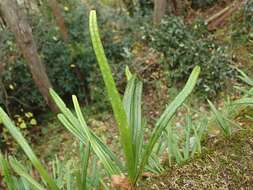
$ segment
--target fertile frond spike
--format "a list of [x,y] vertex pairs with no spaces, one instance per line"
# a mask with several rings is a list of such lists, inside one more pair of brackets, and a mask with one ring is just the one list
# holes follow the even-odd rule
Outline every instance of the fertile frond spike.
[[135,177],[135,172],[134,174],[135,167],[133,148],[131,142],[131,136],[126,114],[123,105],[119,92],[117,90],[115,82],[109,65],[106,57],[105,54],[101,40],[99,35],[97,22],[96,13],[93,9],[90,13],[89,22],[90,35],[91,37],[93,47],[100,69],[106,88],[109,99],[112,106],[114,115],[118,125],[120,136],[120,138],[123,148],[126,159],[126,163],[128,170],[129,177],[132,182]]

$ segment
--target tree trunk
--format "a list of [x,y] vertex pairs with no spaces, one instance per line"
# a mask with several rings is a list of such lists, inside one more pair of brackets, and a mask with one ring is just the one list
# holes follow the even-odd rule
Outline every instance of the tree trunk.
[[182,12],[184,5],[183,0],[171,0],[171,3],[173,12],[176,16],[180,16],[182,13]]
[[58,110],[54,102],[49,93],[49,88],[53,88],[51,84],[46,73],[45,68],[39,56],[35,42],[32,35],[32,30],[25,18],[24,14],[18,6],[16,0],[0,0],[0,9],[4,17],[4,19],[11,30],[15,35],[16,41],[23,55],[26,60],[34,81],[45,100],[45,101],[52,111],[57,112]]
[[153,21],[155,25],[156,25],[160,24],[161,20],[164,16],[169,7],[171,8],[172,13],[176,15],[176,16],[180,16],[182,13],[184,6],[184,1],[182,0],[154,0],[154,16]]
[[[8,96],[7,91],[3,83],[2,78],[2,74],[4,71],[5,63],[4,65],[1,61],[0,63],[0,99],[4,106],[8,114],[10,115],[9,104],[8,100]],[[1,135],[1,131],[0,129],[0,133]]]
[[133,16],[134,12],[134,5],[133,0],[123,0],[123,4],[124,3],[126,8],[129,13],[130,16]]
[[68,40],[68,31],[65,25],[64,18],[61,13],[61,9],[57,1],[58,0],[48,0],[48,3],[51,9],[55,19],[56,23],[60,30],[62,36],[65,42],[66,41]]
[[6,23],[0,10],[0,25],[1,29],[4,29],[6,25]]
[[167,9],[167,0],[154,0],[154,12],[153,21],[155,25],[161,24],[160,23],[162,18],[165,14]]

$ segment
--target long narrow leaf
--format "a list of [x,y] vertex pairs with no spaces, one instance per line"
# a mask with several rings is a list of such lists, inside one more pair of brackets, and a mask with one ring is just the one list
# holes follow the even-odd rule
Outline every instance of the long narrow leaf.
[[184,129],[185,141],[185,145],[183,154],[184,156],[184,160],[188,160],[190,155],[190,137],[193,126],[192,120],[190,116],[187,116],[186,121],[187,119],[187,124]]
[[89,141],[91,144],[92,148],[96,153],[97,155],[100,159],[106,168],[110,171],[110,175],[116,174],[119,171],[117,165],[115,165],[112,161],[107,158],[109,158],[105,153],[105,152],[101,146],[99,146],[91,134],[89,130],[81,112],[81,110],[77,99],[76,96],[73,96],[73,101],[77,116],[80,123],[80,126],[82,126],[82,128],[85,134],[89,140]]
[[253,104],[253,98],[249,98],[245,97],[246,98],[242,98],[233,102],[233,104],[244,104],[248,105]]
[[80,186],[79,190],[87,190],[87,183],[88,167],[90,154],[91,150],[91,147],[90,142],[86,148],[85,146],[85,150],[83,144],[79,145],[82,147],[80,147],[81,163],[81,168],[80,172],[81,180],[81,188]]
[[237,68],[237,70],[240,74],[239,78],[247,84],[251,86],[253,86],[253,79],[252,79],[246,75],[243,71]]
[[132,140],[131,140],[133,148],[134,154],[135,175],[136,173],[137,175],[137,171],[142,149],[143,143],[143,133],[144,135],[143,126],[141,112],[141,103],[142,87],[142,83],[135,78],[137,77],[131,76],[131,78],[129,78],[127,88],[126,88],[123,100],[125,110],[127,115],[128,121],[130,128],[131,136]]
[[208,102],[213,113],[218,124],[224,133],[225,136],[229,136],[231,135],[231,131],[230,127],[222,114],[222,113],[217,110],[212,102],[208,100]]
[[103,164],[109,175],[118,174],[120,170],[121,166],[120,162],[118,161],[116,157],[110,150],[88,127],[82,115],[81,110],[76,97],[74,95],[73,97],[73,101],[76,111],[78,118],[67,108],[65,104],[57,94],[54,90],[50,89],[50,93],[55,102],[62,113],[63,114],[58,114],[58,117],[62,124],[81,141],[83,144],[88,145],[88,143],[91,143],[92,148],[98,157],[99,157]]

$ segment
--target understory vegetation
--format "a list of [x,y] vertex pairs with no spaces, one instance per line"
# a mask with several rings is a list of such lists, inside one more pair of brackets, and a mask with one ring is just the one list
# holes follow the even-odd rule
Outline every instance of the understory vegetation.
[[[54,87],[58,91],[60,95],[65,97],[67,101],[73,93],[77,94],[81,101],[84,103],[90,100],[92,93],[99,96],[99,92],[90,92],[90,86],[98,83],[95,77],[90,76],[92,72],[97,72],[96,67],[94,67],[95,59],[89,37],[87,13],[87,8],[78,1],[65,1],[66,5],[64,13],[66,26],[70,29],[68,35],[68,41],[64,40],[54,22],[51,18],[53,14],[48,11],[48,6],[41,7],[42,11],[47,11],[46,17],[41,17],[32,12],[30,14],[30,18],[35,36],[34,37],[37,43],[40,54],[44,61],[48,76]],[[24,110],[34,112],[40,112],[46,108],[43,98],[35,85],[26,63],[26,60],[22,57],[15,42],[14,36],[6,29],[1,32],[1,52],[0,56],[3,63],[9,61],[3,73],[1,72],[3,87],[7,93],[1,96],[0,103],[7,109],[12,112],[20,113]],[[102,39],[111,43],[106,43],[107,54],[111,61],[116,62],[120,61],[122,58],[120,51],[124,45],[122,43],[113,41],[114,33],[111,31],[102,31]],[[104,26],[108,23],[107,18],[102,17],[100,21]],[[109,30],[108,27],[103,30]]]
[[[17,25],[31,27],[23,33],[32,34],[32,39],[17,39],[23,35],[18,34],[3,8],[9,0],[3,0],[0,4],[0,190],[95,190],[117,189],[121,190],[148,189],[213,189],[217,188],[232,189],[248,189],[253,182],[250,172],[252,162],[249,158],[253,149],[252,129],[253,123],[253,1],[227,1],[209,0],[203,1],[193,0],[180,4],[181,1],[164,1],[166,9],[151,1],[65,0],[61,2],[54,1],[50,3],[43,1],[28,5],[12,0],[19,8],[16,12],[23,11],[28,18],[18,21]],[[49,84],[37,81],[32,69],[41,61]],[[29,50],[29,44],[36,44],[36,50],[32,51],[34,55],[30,60],[19,42],[25,42]],[[35,66],[30,64],[37,58]],[[161,19],[156,18],[163,13]]]

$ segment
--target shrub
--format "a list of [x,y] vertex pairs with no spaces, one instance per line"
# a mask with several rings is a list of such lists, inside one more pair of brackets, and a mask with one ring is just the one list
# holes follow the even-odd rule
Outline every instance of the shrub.
[[[153,29],[149,34],[149,38],[151,41],[151,45],[158,51],[162,52],[163,54],[165,68],[169,68],[169,78],[173,82],[184,81],[194,66],[199,65],[201,66],[202,70],[196,90],[205,98],[208,97],[215,97],[222,88],[224,88],[227,80],[232,74],[232,70],[230,67],[230,63],[224,47],[206,37],[206,30],[203,29],[203,23],[202,26],[199,22],[192,27],[185,25],[181,19],[177,17],[171,16],[163,19],[159,28]],[[200,31],[202,35],[197,32],[195,31]],[[198,28],[201,27],[201,30]]]

